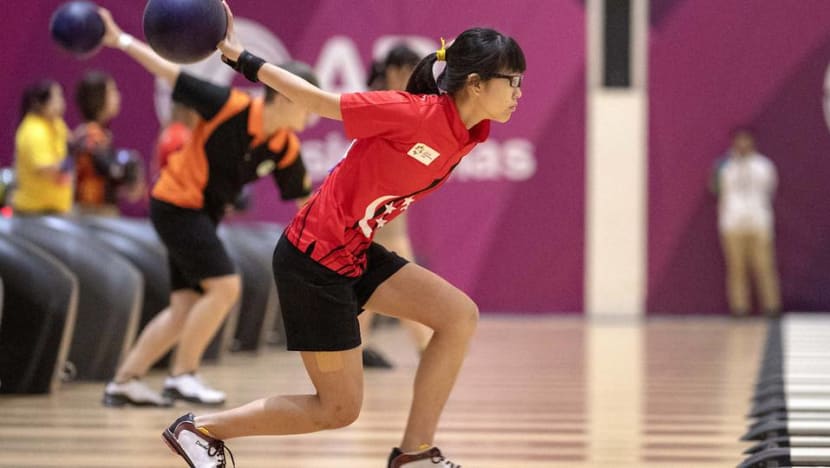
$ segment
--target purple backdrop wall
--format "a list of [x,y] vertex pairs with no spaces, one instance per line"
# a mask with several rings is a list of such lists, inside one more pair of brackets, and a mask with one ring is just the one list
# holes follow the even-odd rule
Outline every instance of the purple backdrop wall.
[[[502,1],[410,2],[367,1],[345,3],[333,0],[257,1],[232,1],[236,16],[258,21],[248,29],[266,45],[281,44],[291,57],[311,63],[331,88],[356,91],[373,54],[401,35],[430,48],[440,36],[449,37],[472,25],[489,25],[517,38],[527,54],[529,68],[520,109],[508,125],[495,125],[491,141],[474,154],[444,189],[414,208],[409,222],[419,260],[472,295],[485,310],[508,312],[574,312],[582,309],[584,176],[584,7],[579,0],[521,0],[507,5]],[[10,164],[20,90],[29,82],[48,75],[59,80],[71,95],[71,89],[86,68],[106,69],[114,75],[123,93],[123,110],[112,126],[118,146],[134,147],[149,156],[158,127],[154,97],[157,91],[151,77],[119,52],[108,50],[81,62],[59,51],[47,37],[48,16],[61,2],[53,0],[16,1],[14,21],[6,21],[0,38],[8,52],[0,56],[0,65],[6,73],[0,92],[0,103],[7,111],[0,119],[0,163]],[[337,123],[320,122],[302,134],[305,155],[318,181],[341,153],[345,143]],[[255,186],[255,208],[240,218],[286,221],[293,213],[293,206],[279,202],[271,184],[264,180]],[[141,37],[141,16],[144,2],[103,1],[124,29]],[[71,127],[79,122],[76,108],[71,102],[67,120]],[[275,41],[256,29],[260,25],[276,35]]]
[[778,260],[785,308],[803,310],[827,310],[830,306],[830,197],[830,138],[822,107],[825,77],[830,61],[830,3],[820,0],[747,2],[714,0],[657,0],[652,3],[652,27],[650,41],[650,122],[648,311],[652,313],[714,313],[726,311],[722,257],[716,230],[716,201],[705,189],[712,163],[728,148],[730,129],[745,124],[756,130],[760,151],[773,159],[779,169],[780,189],[775,203]]

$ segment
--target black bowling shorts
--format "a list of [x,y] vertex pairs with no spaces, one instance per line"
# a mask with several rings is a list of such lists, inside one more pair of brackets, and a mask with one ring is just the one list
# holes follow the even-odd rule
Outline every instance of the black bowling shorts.
[[167,250],[171,284],[171,291],[187,289],[203,292],[200,285],[203,280],[211,278],[235,274],[234,265],[216,231],[219,220],[212,217],[204,210],[187,209],[155,199],[150,200],[150,217],[153,225]]
[[377,287],[408,263],[405,259],[375,243],[371,244],[367,251],[367,267],[360,277],[353,278],[340,275],[320,264],[298,249],[283,234],[274,250],[273,266],[285,329],[288,349],[295,351],[340,351],[352,349],[362,344],[357,317]]

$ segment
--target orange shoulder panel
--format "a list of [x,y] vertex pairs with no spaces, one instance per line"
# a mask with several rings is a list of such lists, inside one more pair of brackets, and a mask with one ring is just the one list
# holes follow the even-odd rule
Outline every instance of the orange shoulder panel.
[[243,92],[233,89],[228,100],[220,111],[209,121],[200,122],[193,131],[190,141],[179,151],[172,153],[152,191],[153,197],[184,208],[199,209],[204,206],[204,190],[208,181],[209,169],[205,146],[212,133],[220,126],[236,115],[243,111],[251,102],[251,98]]

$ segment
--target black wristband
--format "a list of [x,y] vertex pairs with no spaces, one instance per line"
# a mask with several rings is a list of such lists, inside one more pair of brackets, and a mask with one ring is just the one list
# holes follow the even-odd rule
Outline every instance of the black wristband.
[[259,82],[257,74],[258,75],[260,68],[267,62],[259,57],[250,53],[246,50],[243,50],[237,61],[240,72],[251,82]]
[[250,81],[255,82],[259,81],[257,76],[259,70],[266,62],[266,61],[244,49],[243,51],[235,62],[223,54],[221,60],[234,70],[241,73]]

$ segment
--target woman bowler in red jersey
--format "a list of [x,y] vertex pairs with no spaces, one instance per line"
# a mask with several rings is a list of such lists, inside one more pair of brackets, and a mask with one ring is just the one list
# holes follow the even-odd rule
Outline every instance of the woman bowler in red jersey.
[[354,140],[346,155],[286,228],[274,252],[273,264],[285,325],[288,349],[299,351],[317,394],[272,396],[233,409],[196,417],[189,413],[172,423],[163,434],[169,446],[193,467],[225,467],[225,440],[238,437],[308,433],[347,426],[358,418],[363,396],[361,345],[357,316],[364,307],[422,323],[435,331],[425,350],[415,377],[413,399],[402,443],[389,454],[388,468],[461,467],[444,457],[433,441],[440,416],[458,374],[477,323],[478,308],[468,296],[443,279],[372,242],[374,233],[417,201],[439,187],[462,158],[489,135],[490,121],[507,122],[518,105],[525,62],[523,52],[514,40],[491,29],[473,28],[461,33],[450,46],[424,58],[416,68],[405,92],[383,91],[347,94],[327,93],[245,51],[234,37],[230,10],[228,36],[218,47],[227,63],[253,81],[261,81],[293,101],[324,117],[343,121],[346,134]]

